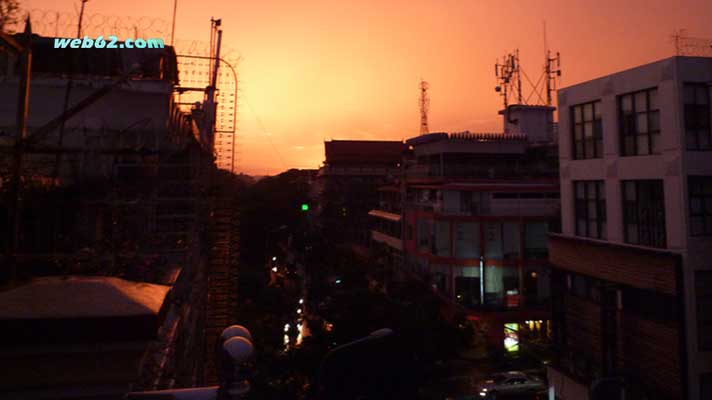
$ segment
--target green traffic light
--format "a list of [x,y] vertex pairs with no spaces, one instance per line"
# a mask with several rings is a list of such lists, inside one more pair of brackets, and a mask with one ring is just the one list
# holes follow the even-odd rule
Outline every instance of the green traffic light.
[[301,206],[301,210],[304,211],[309,211],[309,205],[305,203],[304,202]]

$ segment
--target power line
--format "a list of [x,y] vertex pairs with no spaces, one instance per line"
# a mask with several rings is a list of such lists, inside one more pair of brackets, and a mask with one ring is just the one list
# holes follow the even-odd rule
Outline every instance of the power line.
[[276,147],[272,141],[268,132],[261,118],[257,114],[246,96],[243,90],[243,97],[245,100],[245,102],[252,113],[266,138],[272,148],[277,155],[283,168],[287,169],[286,163],[284,161],[281,154]]

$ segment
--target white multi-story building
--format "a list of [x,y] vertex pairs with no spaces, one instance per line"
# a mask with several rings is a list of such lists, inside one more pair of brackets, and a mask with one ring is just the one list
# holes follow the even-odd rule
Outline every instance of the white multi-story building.
[[549,370],[549,377],[559,399],[618,398],[607,391],[623,378],[627,400],[646,392],[649,399],[712,399],[712,105],[712,58],[692,57],[672,57],[559,90],[559,149],[561,192],[562,234],[550,234],[549,254],[554,268],[554,326],[559,358]]

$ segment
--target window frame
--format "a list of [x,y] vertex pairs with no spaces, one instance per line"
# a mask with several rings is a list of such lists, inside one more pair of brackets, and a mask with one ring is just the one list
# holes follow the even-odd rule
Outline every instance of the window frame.
[[[595,111],[600,111],[602,104],[601,99],[595,100],[570,106],[571,130],[571,139],[572,159],[576,160],[593,159],[598,159],[603,158],[603,137],[602,114]],[[585,127],[589,121],[592,125],[592,138],[589,144],[592,148],[592,156],[587,156],[587,141]],[[589,104],[592,108],[591,120],[586,119],[584,110]],[[577,139],[576,130],[580,125],[581,129],[581,139]],[[580,121],[576,123],[576,116],[577,112],[580,116]],[[577,150],[577,145],[581,143],[581,154]],[[600,152],[599,149],[599,142],[600,144]]]
[[[712,193],[706,194],[704,190],[705,183],[712,184],[712,176],[690,175],[688,178],[688,200],[689,234],[690,236],[697,237],[712,236]],[[692,218],[701,218],[702,224],[702,231],[696,234],[693,230]],[[700,212],[693,212],[693,201],[698,200],[700,205]],[[699,193],[695,193],[695,186],[700,184]],[[709,201],[710,205],[706,206],[707,201]],[[710,223],[707,222],[709,218]]]
[[[619,156],[624,157],[658,155],[662,154],[661,145],[662,131],[660,121],[660,108],[658,99],[658,108],[652,109],[650,105],[651,92],[655,92],[659,100],[658,86],[617,95],[617,100],[619,143]],[[633,118],[631,127],[634,134],[628,132],[626,115],[623,110],[623,102],[626,97],[630,97],[631,104],[630,109]],[[636,105],[636,96],[645,92],[646,105],[644,111],[638,111]],[[643,136],[647,137],[647,153],[641,153],[639,147],[639,137]],[[645,119],[646,131],[641,133],[639,123],[639,115],[645,114]],[[626,139],[633,138],[633,150],[630,154],[626,149]],[[657,115],[657,129],[651,130],[651,115]],[[657,140],[657,153],[654,149],[654,144]]]
[[[607,240],[607,226],[606,198],[605,194],[606,186],[604,180],[579,180],[572,181],[574,194],[574,230],[577,236],[587,237],[596,239]],[[589,211],[589,201],[595,202],[596,218],[591,218]],[[579,219],[585,219],[585,232],[579,232]],[[593,197],[589,197],[589,185],[594,183],[594,192]],[[580,184],[583,187],[584,195],[583,199],[578,197]],[[591,234],[593,223],[596,227],[597,235]],[[583,210],[583,215],[579,214]]]
[[[667,243],[665,197],[665,187],[664,180],[660,179],[644,179],[640,180],[621,180],[621,190],[624,242],[628,244],[659,248],[667,248]],[[645,190],[652,190],[650,186],[646,188],[642,185],[649,185],[654,184],[660,188],[660,203],[657,207],[653,207],[653,198],[647,198],[641,205],[641,193]],[[628,228],[629,224],[637,226],[636,233],[637,241],[630,240]],[[626,197],[628,194],[627,187],[628,183],[634,185],[635,199],[631,200]],[[650,216],[651,212],[655,212],[662,211],[662,221],[655,222],[656,215]],[[659,243],[654,238],[654,233],[658,231],[662,233],[662,239]],[[641,238],[647,229],[648,241],[642,241]],[[646,221],[641,221],[641,217],[646,217]],[[643,207],[647,204],[648,208]]]
[[[682,86],[683,121],[684,129],[684,135],[685,149],[688,151],[712,151],[712,86],[706,82],[684,82]],[[690,119],[689,109],[696,106],[700,110],[707,113],[706,127],[702,126],[687,126]],[[697,102],[697,95],[695,92],[695,103],[688,103],[686,89],[693,88],[696,90],[700,88],[706,88],[705,94],[706,98],[706,106]],[[703,148],[700,145],[700,137],[705,134],[704,129],[706,129],[706,133],[708,145]],[[694,145],[691,145],[690,136],[690,129],[696,132],[694,138]]]

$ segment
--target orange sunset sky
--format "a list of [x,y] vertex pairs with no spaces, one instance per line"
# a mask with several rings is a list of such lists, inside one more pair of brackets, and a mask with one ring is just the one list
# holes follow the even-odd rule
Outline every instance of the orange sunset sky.
[[[549,48],[562,53],[562,87],[675,54],[670,36],[675,29],[686,28],[690,36],[712,37],[712,1],[612,0],[493,1],[415,0],[294,0],[288,1],[178,0],[176,38],[208,41],[210,17],[222,18],[225,44],[240,53],[239,164],[236,170],[255,175],[274,174],[289,168],[317,168],[324,158],[324,139],[403,139],[419,134],[418,84],[421,77],[430,82],[430,131],[502,131],[498,114],[502,99],[495,93],[494,60],[519,47],[523,70],[535,81],[542,72],[544,55],[543,23],[546,19]],[[171,20],[174,0],[89,0],[85,12],[124,16],[147,16]],[[80,0],[20,0],[22,8],[76,12],[79,8]]]

